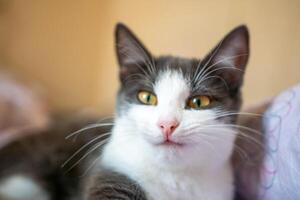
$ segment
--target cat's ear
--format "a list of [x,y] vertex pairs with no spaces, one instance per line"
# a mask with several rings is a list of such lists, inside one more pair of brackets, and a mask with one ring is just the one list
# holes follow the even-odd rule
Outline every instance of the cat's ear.
[[242,25],[237,27],[227,34],[215,48],[204,58],[202,63],[204,67],[208,68],[209,66],[214,71],[213,73],[221,76],[223,80],[225,80],[227,85],[232,89],[237,89],[242,83],[244,71],[248,60],[249,54],[249,35],[247,27],[244,25]]
[[140,69],[143,68],[147,68],[145,67],[149,65],[149,63],[153,62],[151,54],[149,52],[136,36],[123,24],[119,23],[116,25],[115,34],[115,41],[117,57],[120,68],[120,77],[121,81],[125,80],[130,74],[135,73],[138,71],[143,71],[146,69]]

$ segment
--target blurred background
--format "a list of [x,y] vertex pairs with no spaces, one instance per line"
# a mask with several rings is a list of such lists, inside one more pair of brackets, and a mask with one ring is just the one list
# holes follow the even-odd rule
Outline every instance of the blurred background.
[[92,108],[102,115],[108,115],[113,112],[114,100],[118,85],[117,66],[114,50],[113,30],[116,22],[124,22],[138,35],[154,55],[167,54],[179,55],[189,57],[202,57],[231,29],[240,24],[245,24],[250,28],[251,42],[251,54],[244,86],[244,98],[246,106],[271,96],[299,82],[300,78],[300,0],[249,0],[245,1],[235,0],[210,1],[200,0],[177,1],[173,0],[154,0],[150,1],[130,0],[87,0],[0,0],[0,64],[2,71],[8,72],[41,91],[53,111],[72,111],[84,108]]

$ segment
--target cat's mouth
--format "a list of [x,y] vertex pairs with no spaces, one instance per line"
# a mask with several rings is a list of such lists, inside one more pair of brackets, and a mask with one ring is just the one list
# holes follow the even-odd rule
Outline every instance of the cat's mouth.
[[171,147],[181,147],[185,145],[182,143],[177,142],[169,139],[167,139],[165,140],[157,145],[160,145],[158,146]]

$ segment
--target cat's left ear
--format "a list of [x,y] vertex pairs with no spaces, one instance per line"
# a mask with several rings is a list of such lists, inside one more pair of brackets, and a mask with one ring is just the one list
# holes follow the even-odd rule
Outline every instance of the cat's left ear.
[[120,77],[121,81],[127,80],[126,79],[131,74],[148,71],[147,67],[152,64],[153,60],[151,55],[144,45],[140,41],[124,24],[119,23],[116,27],[115,32],[115,41],[117,57],[120,68]]
[[214,71],[213,74],[216,74],[221,77],[225,80],[230,89],[236,89],[240,87],[242,83],[243,79],[243,75],[245,70],[249,55],[249,33],[247,27],[244,25],[242,25],[237,27],[227,34],[219,44],[203,59],[202,63],[206,68],[211,67],[211,70]]

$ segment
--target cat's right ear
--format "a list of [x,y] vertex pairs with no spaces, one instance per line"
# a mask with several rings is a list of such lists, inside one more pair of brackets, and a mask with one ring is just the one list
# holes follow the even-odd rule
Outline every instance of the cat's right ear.
[[[115,34],[115,41],[117,57],[120,68],[120,78],[122,82],[126,80],[130,74],[136,73],[140,71],[144,71],[147,70],[146,68],[149,64],[153,62],[151,54],[149,52],[136,36],[123,24],[119,23],[116,25]],[[146,69],[141,69],[141,68],[145,68]]]

